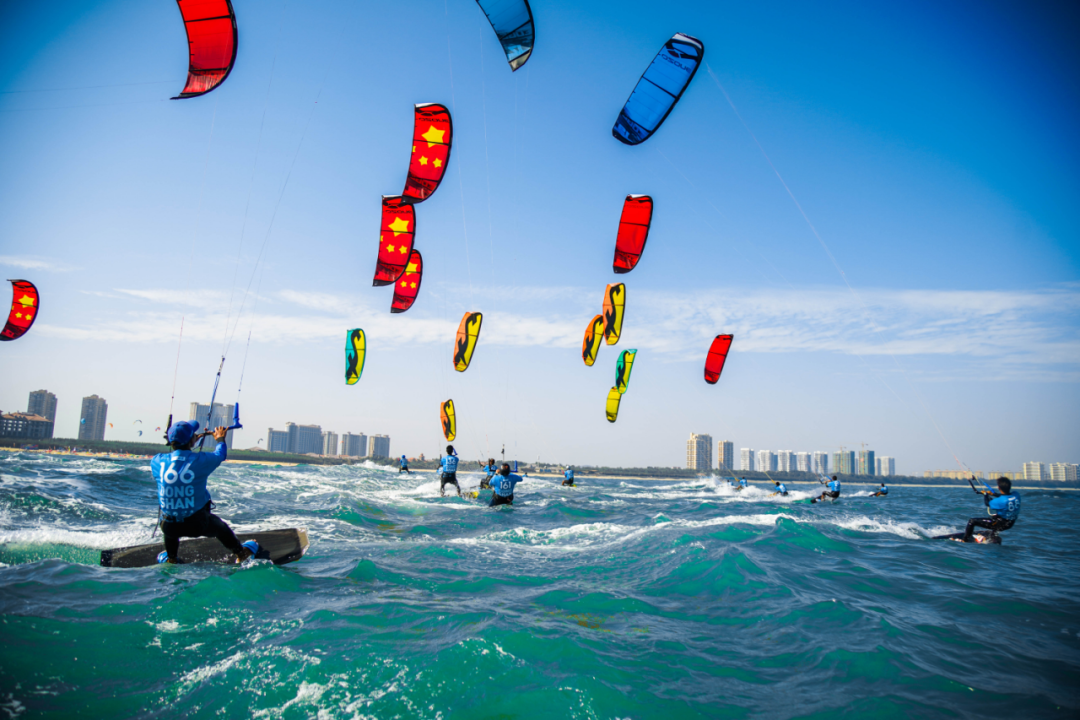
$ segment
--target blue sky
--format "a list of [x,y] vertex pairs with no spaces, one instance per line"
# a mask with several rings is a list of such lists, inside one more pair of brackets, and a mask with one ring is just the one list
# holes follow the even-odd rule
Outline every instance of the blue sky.
[[[79,398],[96,392],[110,401],[111,438],[134,437],[133,420],[160,426],[168,414],[181,316],[186,324],[176,388],[177,412],[208,398],[221,349],[229,347],[220,400],[234,401],[250,329],[243,384],[244,448],[289,420],[344,431],[390,434],[393,452],[439,452],[438,404],[453,396],[459,411],[459,447],[468,458],[498,450],[527,459],[622,465],[682,465],[688,433],[701,431],[754,449],[829,450],[867,446],[896,458],[899,472],[957,468],[953,453],[973,469],[1016,470],[1026,460],[1078,462],[1080,279],[1076,12],[1064,6],[999,3],[832,4],[828,5],[536,1],[537,47],[525,68],[511,74],[490,26],[472,0],[366,3],[235,0],[241,43],[234,71],[223,86],[202,98],[169,102],[184,83],[187,61],[183,28],[174,2],[0,3],[0,270],[37,282],[44,300],[32,334],[0,348],[0,409],[24,409],[28,391],[45,387],[59,395],[58,436],[77,433]],[[454,111],[455,145],[444,186],[416,210],[426,277],[414,309],[391,317],[387,289],[371,288],[381,194],[400,193],[407,164],[413,104],[440,101]],[[662,129],[634,149],[612,139],[610,127],[634,84],[663,42],[677,31],[703,40],[706,63]],[[602,301],[622,198],[629,193],[651,193],[657,207],[642,263],[629,276],[625,337],[587,369],[580,360],[581,335]],[[451,370],[452,334],[466,309],[486,313],[480,345],[468,373]],[[619,349],[640,349],[618,423],[609,426],[602,413]],[[361,384],[347,388],[341,379],[345,330],[365,327],[371,348]],[[734,332],[733,354],[718,386],[704,385],[701,367],[710,338]]]

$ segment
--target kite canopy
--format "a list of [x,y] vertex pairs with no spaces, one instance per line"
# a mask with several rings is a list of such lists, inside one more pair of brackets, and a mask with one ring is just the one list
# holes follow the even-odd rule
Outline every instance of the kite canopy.
[[399,279],[394,286],[394,294],[391,307],[391,313],[402,313],[411,308],[419,292],[421,283],[423,266],[421,253],[415,249],[410,252],[408,265]]
[[444,175],[449,158],[453,132],[450,112],[445,106],[438,104],[417,104],[415,108],[414,131],[410,164],[405,188],[402,194],[402,202],[410,204],[421,202],[433,194],[438,187]]
[[28,332],[37,316],[39,308],[39,294],[34,284],[26,280],[9,280],[13,287],[13,297],[10,312],[5,326],[0,333],[0,341],[10,341],[18,339]]
[[615,249],[613,267],[614,273],[621,274],[630,272],[637,265],[645,246],[651,223],[653,208],[653,199],[647,195],[627,195],[620,220]]
[[199,96],[211,91],[224,82],[231,71],[235,61],[238,43],[235,16],[230,0],[177,0],[184,23],[189,45],[189,68],[187,81],[181,93],[172,99],[181,99]]
[[722,334],[716,336],[711,345],[706,359],[704,372],[705,380],[708,384],[717,384],[724,366],[729,349],[733,339],[733,335],[729,334]]
[[366,358],[366,336],[363,329],[358,328],[347,331],[347,336],[345,349],[346,361],[345,377],[347,385],[353,385],[357,383],[363,371]]
[[443,431],[445,439],[449,442],[455,441],[456,435],[456,415],[454,403],[452,399],[450,399],[441,404],[440,414]]
[[618,342],[622,327],[626,294],[625,283],[608,284],[605,291],[605,297],[603,305],[603,314],[605,323],[604,330],[604,337],[607,345],[614,345]]
[[405,271],[413,245],[416,228],[415,209],[409,204],[404,203],[401,196],[383,196],[379,246],[377,264],[373,281],[373,286],[381,286],[395,283]]
[[519,69],[530,58],[534,43],[535,33],[533,17],[527,0],[477,0],[478,4],[487,16],[501,43],[512,71]]
[[659,128],[680,98],[695,74],[703,59],[704,47],[700,40],[677,32],[662,48],[640,79],[620,113],[612,130],[615,138],[628,145],[637,145],[648,139]]
[[479,337],[482,321],[482,312],[466,312],[460,322],[456,337],[454,357],[453,358],[455,370],[462,373],[468,368]]
[[612,423],[616,422],[622,397],[622,393],[614,386],[609,392],[607,397],[605,411],[607,420]]
[[597,315],[590,322],[585,332],[582,349],[582,356],[584,361],[587,366],[592,366],[594,363],[603,338],[604,320],[603,315]]
[[632,369],[636,356],[637,349],[629,349],[623,351],[620,355],[617,361],[615,387],[621,395],[626,392],[630,378]]

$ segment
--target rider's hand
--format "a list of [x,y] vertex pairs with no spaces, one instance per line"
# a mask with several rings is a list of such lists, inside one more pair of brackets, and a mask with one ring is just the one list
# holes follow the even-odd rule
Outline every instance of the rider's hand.
[[227,428],[223,426],[220,426],[213,430],[213,436],[215,440],[220,442],[225,440],[227,432]]

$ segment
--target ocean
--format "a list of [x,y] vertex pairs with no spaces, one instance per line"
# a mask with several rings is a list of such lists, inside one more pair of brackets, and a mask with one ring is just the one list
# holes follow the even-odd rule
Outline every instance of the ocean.
[[[1076,718],[1080,712],[1080,592],[1076,493],[1042,489],[1023,493],[1023,513],[1000,547],[929,540],[928,536],[962,530],[967,517],[984,514],[981,498],[962,488],[894,487],[888,498],[870,498],[870,486],[846,486],[840,503],[808,505],[808,484],[787,498],[769,497],[767,486],[733,494],[714,479],[667,481],[586,478],[573,490],[550,478],[525,478],[513,508],[490,509],[482,501],[440,496],[432,473],[403,476],[378,466],[223,466],[210,479],[218,513],[240,531],[303,526],[312,540],[307,556],[290,565],[178,566],[130,570],[99,567],[100,549],[148,542],[156,510],[148,462],[0,452],[0,718],[714,718]],[[476,486],[481,475],[462,472],[463,484]]]

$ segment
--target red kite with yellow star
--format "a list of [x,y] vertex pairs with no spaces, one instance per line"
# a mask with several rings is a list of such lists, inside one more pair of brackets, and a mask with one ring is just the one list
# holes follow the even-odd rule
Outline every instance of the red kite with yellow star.
[[39,307],[39,294],[34,284],[25,280],[9,280],[13,286],[13,298],[10,313],[3,331],[0,331],[0,341],[10,341],[18,339],[28,332],[37,316]]
[[394,294],[391,307],[391,313],[402,313],[411,308],[419,292],[421,283],[423,266],[420,251],[413,249],[410,254],[408,263],[402,275],[394,284]]
[[405,271],[412,250],[416,228],[415,210],[412,205],[404,203],[401,196],[382,196],[382,215],[377,264],[373,282],[373,286],[383,286],[396,282]]
[[441,104],[415,104],[414,131],[408,175],[402,197],[403,203],[412,204],[421,202],[433,194],[442,180],[448,163],[453,133],[451,116],[449,110]]

